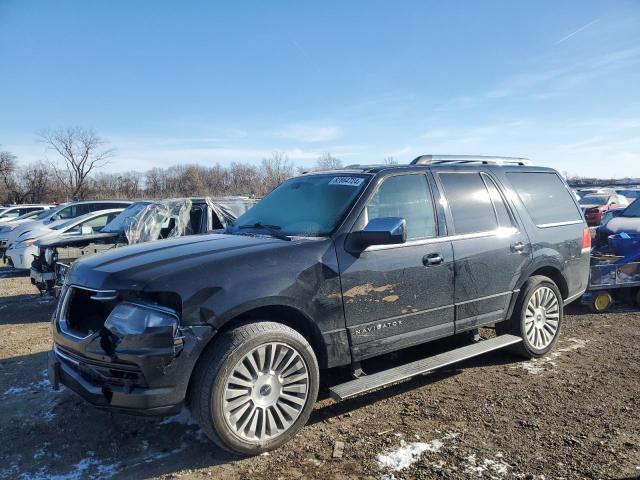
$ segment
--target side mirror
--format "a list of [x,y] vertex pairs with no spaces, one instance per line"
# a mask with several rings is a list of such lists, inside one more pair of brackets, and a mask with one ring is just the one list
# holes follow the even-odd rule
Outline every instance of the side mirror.
[[363,248],[373,245],[384,245],[405,243],[407,238],[406,225],[406,219],[397,217],[385,217],[372,219],[363,229],[352,234],[356,243]]
[[80,231],[80,235],[91,235],[93,232],[93,228],[89,226],[85,225],[82,225]]
[[51,218],[52,221],[57,221],[61,219],[61,217],[60,216],[56,214],[57,215],[53,215]]

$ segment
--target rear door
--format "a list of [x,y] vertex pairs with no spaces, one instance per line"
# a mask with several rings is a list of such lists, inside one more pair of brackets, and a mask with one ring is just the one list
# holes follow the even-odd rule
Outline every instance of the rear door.
[[448,215],[455,261],[455,331],[459,332],[504,319],[522,271],[529,263],[531,256],[531,247],[527,235],[519,225],[515,213],[511,210],[493,178],[485,172],[464,170],[437,173],[448,208]]
[[385,177],[370,198],[357,220],[353,230],[361,230],[372,218],[401,217],[407,221],[407,242],[403,244],[370,246],[363,251],[352,252],[338,249],[345,318],[351,342],[354,361],[453,334],[453,254],[450,240],[440,237],[436,213],[436,204],[426,172],[415,172],[410,174],[398,174]]

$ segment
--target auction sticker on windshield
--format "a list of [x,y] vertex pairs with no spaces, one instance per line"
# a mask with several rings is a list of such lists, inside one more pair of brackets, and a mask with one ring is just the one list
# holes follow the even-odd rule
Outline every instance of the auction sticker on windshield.
[[334,177],[329,183],[329,185],[341,185],[352,186],[356,187],[361,185],[364,181],[364,178],[358,177]]

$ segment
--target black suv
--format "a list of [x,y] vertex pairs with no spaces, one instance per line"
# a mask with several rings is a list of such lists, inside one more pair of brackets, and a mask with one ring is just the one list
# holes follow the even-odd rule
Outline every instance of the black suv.
[[[355,379],[330,389],[338,401],[505,345],[530,358],[547,354],[558,338],[565,304],[581,296],[588,283],[590,235],[576,200],[555,170],[531,166],[525,159],[452,156],[421,156],[408,165],[360,166],[303,175],[284,182],[221,234],[198,235],[126,247],[77,261],[69,271],[53,321],[54,347],[49,356],[49,374],[56,389],[61,382],[97,406],[130,412],[167,415],[187,403],[199,424],[213,441],[229,451],[254,454],[280,446],[305,424],[316,400],[320,370],[340,366],[351,366]],[[361,375],[361,360],[495,323],[498,336],[372,375]]]

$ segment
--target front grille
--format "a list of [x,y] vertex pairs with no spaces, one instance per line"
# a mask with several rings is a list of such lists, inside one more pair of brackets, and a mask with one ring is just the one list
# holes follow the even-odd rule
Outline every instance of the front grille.
[[84,338],[100,330],[116,304],[116,292],[108,292],[113,294],[112,296],[104,297],[105,292],[76,286],[69,286],[61,299],[61,307],[59,317],[59,322],[61,330],[65,333],[78,337]]

